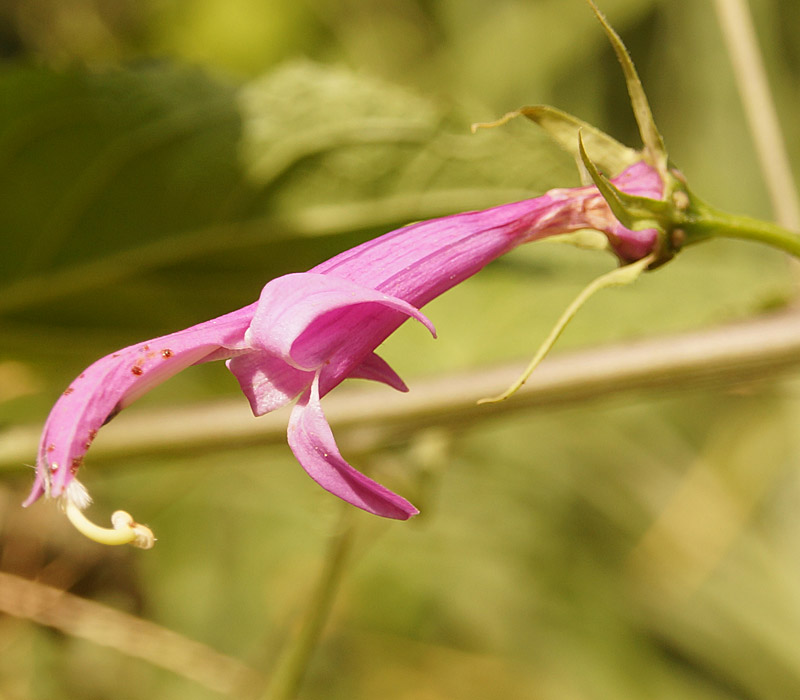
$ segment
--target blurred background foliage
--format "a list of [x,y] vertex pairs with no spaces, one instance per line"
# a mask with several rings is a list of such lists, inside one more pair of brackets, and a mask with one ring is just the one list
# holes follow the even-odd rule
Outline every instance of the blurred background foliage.
[[[619,68],[592,14],[580,0],[228,0],[2,0],[0,8],[0,435],[22,424],[41,423],[58,392],[88,363],[115,348],[196,323],[252,301],[270,277],[306,268],[349,246],[409,221],[519,199],[578,182],[575,166],[527,122],[470,136],[468,126],[526,104],[550,102],[638,146]],[[386,523],[359,513],[353,556],[319,652],[312,660],[302,697],[425,700],[451,698],[771,700],[800,697],[800,467],[796,426],[800,412],[798,376],[735,388],[595,401],[589,405],[427,430],[375,453],[344,452],[423,508],[411,523]],[[6,464],[0,502],[0,570],[40,581],[151,621],[269,674],[309,597],[340,505],[308,480],[283,446],[160,455],[146,448],[123,460],[89,460],[84,477],[102,510],[122,505],[154,528],[160,540],[152,552],[109,550],[81,540],[47,504],[19,511],[32,474],[20,464]],[[632,51],[671,153],[697,193],[720,207],[769,219],[771,215],[713,9],[709,0],[605,0],[601,5]],[[389,340],[383,353],[414,388],[414,378],[528,356],[581,285],[614,263],[601,254],[541,243],[516,251],[427,308],[441,335],[435,343],[411,325]],[[788,304],[796,292],[785,257],[746,243],[715,242],[687,252],[656,274],[592,301],[563,338],[558,350],[718,324]],[[4,698],[218,698],[219,690],[75,636],[11,616],[0,618],[0,695]],[[790,0],[760,0],[752,7],[793,164],[800,165],[799,5]],[[235,383],[218,364],[193,368],[141,401],[131,412],[236,395]],[[122,647],[148,643],[123,634]]]

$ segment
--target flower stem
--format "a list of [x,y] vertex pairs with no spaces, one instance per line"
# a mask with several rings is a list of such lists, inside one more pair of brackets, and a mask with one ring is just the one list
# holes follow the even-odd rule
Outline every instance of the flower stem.
[[335,533],[331,538],[324,564],[300,627],[279,658],[269,683],[263,696],[263,700],[292,700],[297,694],[308,666],[309,660],[315,649],[328,618],[342,579],[349,553],[354,539],[355,527],[352,506],[346,505],[342,509],[342,515]]
[[694,200],[691,215],[687,218],[682,227],[687,235],[687,244],[715,237],[735,238],[757,242],[779,249],[795,257],[800,258],[800,234],[773,223],[746,216],[726,213]]

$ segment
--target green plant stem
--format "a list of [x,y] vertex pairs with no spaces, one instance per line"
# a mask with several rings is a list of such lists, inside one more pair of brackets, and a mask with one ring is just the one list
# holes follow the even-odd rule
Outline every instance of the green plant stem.
[[331,538],[324,564],[300,627],[279,658],[269,683],[263,696],[263,700],[290,700],[295,698],[300,687],[310,659],[316,647],[338,591],[354,538],[355,526],[352,506],[344,504],[342,508],[342,515],[336,532]]
[[795,257],[800,258],[800,235],[777,224],[741,215],[735,215],[720,211],[706,205],[695,202],[694,209],[682,226],[687,236],[687,245],[711,238],[722,237],[754,241],[779,249]]

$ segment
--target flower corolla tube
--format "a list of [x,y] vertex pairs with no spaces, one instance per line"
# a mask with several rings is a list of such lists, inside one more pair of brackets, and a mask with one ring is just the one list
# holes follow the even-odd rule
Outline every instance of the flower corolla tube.
[[[419,311],[426,303],[481,270],[486,264],[523,243],[587,228],[605,233],[613,250],[624,263],[642,259],[656,247],[659,233],[653,229],[632,231],[622,227],[595,186],[551,190],[542,196],[481,211],[463,213],[409,225],[352,248],[303,273],[288,274],[268,282],[255,303],[207,322],[119,350],[95,362],[76,378],[55,403],[44,427],[37,458],[35,483],[25,506],[45,495],[58,499],[76,525],[90,499],[75,477],[99,428],[146,392],[188,366],[223,359],[239,383],[257,417],[296,400],[288,424],[288,444],[300,464],[317,484],[349,503],[377,515],[403,520],[419,512],[411,503],[356,470],[340,454],[319,400],[348,377],[380,381],[400,391],[408,390],[399,376],[373,351],[409,317],[421,323],[435,336],[434,325]],[[663,185],[654,168],[638,161],[611,181],[622,191],[658,200]],[[123,512],[115,523],[115,534],[95,539],[152,545],[151,535]],[[82,529],[104,530],[88,523]]]

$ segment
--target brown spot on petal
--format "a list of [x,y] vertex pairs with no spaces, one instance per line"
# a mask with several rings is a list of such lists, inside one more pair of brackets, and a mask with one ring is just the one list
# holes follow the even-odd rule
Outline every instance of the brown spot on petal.
[[171,349],[166,348],[161,351],[161,357],[164,359],[168,359],[172,357],[173,353]]
[[55,446],[54,444],[50,444],[46,447],[46,451],[49,452],[51,452],[55,450]]
[[70,469],[72,473],[75,473],[80,467],[82,463],[83,459],[82,457],[76,457],[72,459]]
[[91,447],[91,445],[97,434],[97,430],[93,429],[89,431],[86,442],[84,444],[84,449],[87,450]]
[[138,365],[134,365],[131,369],[132,373],[137,376],[141,376],[142,375],[144,371],[142,367]]
[[145,344],[143,347],[144,352],[149,350],[149,345]]
[[72,387],[68,387],[63,393],[64,396],[67,396],[73,393],[74,392],[74,388]]

